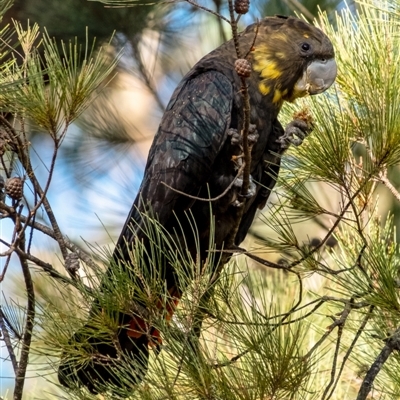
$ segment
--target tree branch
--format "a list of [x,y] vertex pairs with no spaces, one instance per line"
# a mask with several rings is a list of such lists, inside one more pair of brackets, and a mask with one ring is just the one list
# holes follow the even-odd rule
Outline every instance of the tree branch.
[[232,22],[219,13],[212,10],[206,7],[200,5],[194,1],[192,0],[185,0],[185,1],[193,6],[209,13],[218,17],[218,19],[222,20],[230,24]]
[[371,391],[374,380],[393,351],[395,350],[400,351],[400,328],[398,328],[393,335],[389,338],[376,359],[368,371],[363,381],[358,394],[356,400],[366,400],[370,391]]
[[379,181],[387,187],[392,194],[396,199],[398,201],[400,201],[400,193],[394,186],[390,181],[387,176],[387,169],[379,174]]
[[[21,354],[15,378],[14,400],[20,400],[22,399],[26,373],[28,364],[34,324],[35,314],[35,295],[33,282],[28,264],[26,258],[17,253],[19,258],[24,278],[27,295],[26,320],[22,340]],[[25,251],[25,239],[22,233],[19,249],[23,252]]]

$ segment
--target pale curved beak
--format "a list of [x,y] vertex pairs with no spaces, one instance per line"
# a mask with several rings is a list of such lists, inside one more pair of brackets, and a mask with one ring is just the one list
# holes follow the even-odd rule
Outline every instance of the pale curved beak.
[[316,60],[310,63],[310,64],[307,68],[306,74],[307,90],[310,95],[313,95],[321,93],[328,89],[334,82],[337,75],[337,65],[335,59],[331,58],[326,60]]

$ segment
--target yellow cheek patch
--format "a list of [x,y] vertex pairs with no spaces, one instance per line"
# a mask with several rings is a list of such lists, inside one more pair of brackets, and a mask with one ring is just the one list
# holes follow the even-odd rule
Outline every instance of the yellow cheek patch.
[[263,81],[259,83],[259,89],[262,95],[266,95],[270,93],[271,89],[266,83],[266,81]]
[[282,92],[278,89],[276,89],[274,93],[274,96],[272,101],[273,103],[277,103],[281,101],[282,97]]
[[272,79],[276,79],[278,78],[282,75],[281,71],[278,70],[276,63],[272,62],[269,62],[261,72],[261,77],[263,78]]
[[309,38],[309,36],[306,32],[303,36],[305,38]]
[[261,77],[266,79],[270,79],[273,80],[279,78],[282,74],[282,73],[278,68],[276,63],[267,59],[257,58],[259,59],[256,58],[253,68],[256,72],[259,72]]
[[256,54],[254,58],[255,60],[255,62],[253,64],[253,69],[258,72],[260,72],[264,69],[267,68],[270,62],[269,60],[268,60],[264,57],[262,57],[258,54]]

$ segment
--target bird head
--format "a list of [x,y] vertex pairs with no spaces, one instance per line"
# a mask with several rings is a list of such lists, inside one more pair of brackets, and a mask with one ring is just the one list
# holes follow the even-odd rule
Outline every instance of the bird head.
[[259,75],[259,90],[264,96],[271,95],[273,103],[281,104],[284,100],[291,102],[300,97],[322,93],[332,85],[337,75],[337,68],[334,56],[334,51],[331,41],[321,30],[297,18],[276,16],[265,18],[257,24],[251,25],[245,32],[245,36],[249,37],[257,35],[252,49],[253,69]]

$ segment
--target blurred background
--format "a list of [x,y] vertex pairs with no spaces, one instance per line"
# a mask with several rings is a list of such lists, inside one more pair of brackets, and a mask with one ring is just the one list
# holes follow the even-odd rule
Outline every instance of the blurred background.
[[[229,25],[210,13],[205,12],[185,1],[164,4],[146,3],[132,7],[110,7],[95,1],[67,0],[52,2],[45,0],[16,0],[2,24],[12,23],[13,18],[24,25],[37,23],[60,43],[76,39],[81,43],[96,41],[95,46],[105,46],[111,56],[123,51],[116,73],[112,81],[100,91],[80,120],[72,126],[62,146],[49,196],[63,233],[73,240],[83,245],[87,242],[93,245],[113,247],[139,188],[148,151],[164,109],[174,89],[183,76],[198,59],[231,37]],[[243,27],[259,18],[269,15],[304,15],[309,21],[318,16],[319,9],[331,16],[345,4],[340,0],[252,0],[249,13],[242,17],[239,24]],[[53,142],[46,133],[31,127],[34,168],[45,183],[48,162],[51,158]],[[12,392],[13,375],[6,359],[6,350],[1,347],[0,376],[0,393],[8,398]],[[35,243],[38,254],[54,263],[55,245],[44,236]],[[312,226],[299,228],[305,240],[315,240],[325,232],[324,224],[318,221]],[[18,272],[11,269],[2,288],[6,296],[18,293]],[[207,0],[199,4],[228,16],[226,0]],[[262,224],[256,223],[252,230],[253,237],[260,238],[267,237]],[[33,391],[42,386],[35,370],[34,378],[26,381]],[[325,190],[317,189],[328,202],[334,203],[340,201]],[[1,229],[7,229],[4,223]]]

